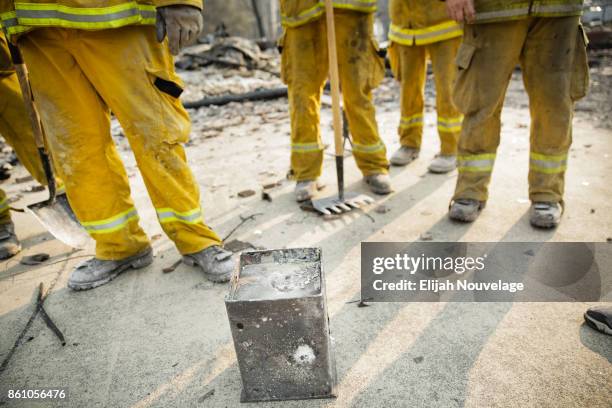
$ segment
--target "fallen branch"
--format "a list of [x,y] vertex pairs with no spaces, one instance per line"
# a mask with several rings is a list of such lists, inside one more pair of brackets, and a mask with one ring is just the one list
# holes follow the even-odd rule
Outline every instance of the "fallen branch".
[[220,58],[217,58],[195,54],[186,53],[184,56],[200,60],[202,62],[199,66],[204,67],[214,64],[236,69],[240,69],[245,68],[249,70],[249,71],[256,70],[269,73],[278,77],[280,76],[279,72],[269,69],[262,67],[258,67],[248,63],[242,63],[228,60]]
[[241,94],[234,94],[210,97],[207,97],[197,101],[183,103],[184,107],[188,109],[192,109],[211,106],[220,106],[235,102],[258,101],[271,100],[286,97],[289,95],[286,87],[281,88],[277,88],[258,90]]
[[240,63],[233,61],[226,60],[209,56],[195,54],[189,53],[185,53],[184,55],[191,58],[197,59],[201,61],[201,66],[205,67],[212,64],[217,64],[225,66],[232,68],[245,68],[252,69],[253,67]]

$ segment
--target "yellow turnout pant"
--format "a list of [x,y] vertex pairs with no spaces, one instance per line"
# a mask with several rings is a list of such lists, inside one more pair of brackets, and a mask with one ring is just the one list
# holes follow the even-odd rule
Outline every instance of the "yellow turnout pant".
[[[335,10],[335,17],[340,78],[343,96],[344,106],[353,140],[353,154],[360,169],[364,175],[387,173],[389,165],[386,156],[386,149],[379,135],[372,98],[372,89],[379,85],[384,76],[384,63],[378,54],[378,47],[373,37],[373,15],[354,11]],[[291,166],[294,177],[298,180],[313,180],[320,176],[322,167],[323,153],[320,131],[320,99],[323,88],[328,76],[328,53],[325,18],[324,17],[294,28],[287,28],[282,43],[282,72],[284,81],[288,84],[291,122]]]
[[138,215],[131,198],[127,175],[110,133],[110,111],[116,116],[125,131],[160,222],[165,232],[175,243],[182,254],[194,253],[221,242],[219,237],[203,223],[198,186],[187,164],[184,149],[181,144],[187,141],[190,130],[190,118],[178,99],[183,84],[173,69],[173,62],[166,45],[157,43],[154,26],[131,26],[122,28],[96,31],[54,28],[40,28],[24,36],[20,41],[25,60],[30,69],[31,80],[54,158],[66,185],[66,191],[71,205],[82,224],[97,242],[96,255],[99,259],[116,260],[136,254],[151,244],[138,223]]
[[[0,134],[13,149],[19,160],[36,180],[43,185],[47,184],[45,175],[36,145],[28,116],[17,77],[14,70],[4,35],[0,33]],[[6,193],[0,188],[0,224],[10,223],[11,219]]]
[[515,66],[520,63],[525,88],[529,97],[531,118],[529,188],[529,193],[531,201],[562,202],[564,191],[564,179],[572,136],[572,122],[574,101],[586,95],[588,84],[588,70],[585,39],[578,17],[561,17],[557,18],[533,18],[497,23],[466,25],[464,31],[464,41],[460,48],[457,59],[459,70],[454,93],[455,104],[465,115],[459,146],[458,168],[459,174],[454,199],[471,199],[486,201],[488,197],[488,187],[500,138],[501,112],[507,87]]
[[437,127],[441,145],[441,155],[455,155],[457,151],[457,144],[461,128],[462,116],[452,103],[452,88],[456,73],[455,57],[461,41],[460,37],[424,45],[415,45],[409,46],[393,42],[389,50],[389,56],[393,72],[401,87],[401,120],[398,130],[401,145],[417,149],[421,146],[423,131],[424,92],[426,77],[428,55],[432,62],[436,93]]

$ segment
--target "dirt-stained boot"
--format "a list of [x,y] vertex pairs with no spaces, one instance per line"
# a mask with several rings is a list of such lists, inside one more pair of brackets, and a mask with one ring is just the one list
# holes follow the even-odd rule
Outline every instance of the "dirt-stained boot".
[[0,224],[0,260],[11,258],[17,254],[21,251],[21,245],[14,231],[14,224],[11,222],[3,224]]
[[297,202],[301,202],[309,200],[313,198],[317,193],[321,189],[325,186],[317,180],[304,180],[296,182],[295,193],[295,197]]
[[381,195],[385,195],[389,194],[393,191],[390,178],[388,174],[375,174],[369,175],[364,177],[364,180],[368,185],[373,193]]
[[456,156],[454,155],[445,155],[439,154],[435,156],[435,157],[429,165],[428,170],[432,173],[438,174],[442,174],[450,172],[456,169],[457,165]]
[[397,166],[405,166],[409,164],[418,158],[419,154],[419,149],[414,148],[405,146],[401,146],[392,156],[390,160],[390,164]]
[[206,278],[212,282],[219,283],[228,282],[230,279],[235,266],[235,260],[232,252],[227,251],[220,247],[215,245],[194,254],[184,255],[183,258],[183,262],[190,266],[198,267],[203,271]]
[[139,269],[150,265],[153,261],[152,249],[150,247],[145,250],[133,256],[120,260],[103,260],[96,258],[92,258],[78,265],[73,272],[68,281],[68,287],[74,290],[85,290],[92,289],[105,284],[111,281],[121,273],[129,269]]
[[562,214],[562,208],[559,203],[547,202],[534,202],[531,207],[530,214],[530,222],[533,227],[545,229],[549,229],[557,227],[560,222]]
[[453,220],[463,222],[471,222],[475,221],[484,207],[484,203],[476,200],[468,199],[457,199],[451,203],[449,211],[449,217]]

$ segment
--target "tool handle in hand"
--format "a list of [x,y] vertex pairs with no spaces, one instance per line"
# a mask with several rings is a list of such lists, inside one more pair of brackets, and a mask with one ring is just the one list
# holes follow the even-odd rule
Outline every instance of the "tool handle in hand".
[[335,155],[342,158],[344,151],[343,146],[342,121],[340,95],[340,82],[339,75],[334,18],[334,12],[332,0],[325,0],[325,6],[327,29],[327,33],[329,69],[329,75],[332,100],[333,124],[335,148]]
[[50,196],[48,201],[51,202],[55,201],[56,189],[55,178],[49,156],[46,150],[45,141],[41,120],[35,104],[29,80],[28,72],[21,53],[17,46],[9,42],[9,49],[14,67],[16,72],[22,93],[26,110],[28,114],[30,121],[35,141],[36,146],[38,150],[46,178]]
[[9,42],[9,48],[11,56],[19,82],[25,104],[25,107],[29,117],[37,148],[45,148],[43,132],[40,117],[34,103],[33,96],[29,80],[28,72],[23,60],[20,50],[17,46]]

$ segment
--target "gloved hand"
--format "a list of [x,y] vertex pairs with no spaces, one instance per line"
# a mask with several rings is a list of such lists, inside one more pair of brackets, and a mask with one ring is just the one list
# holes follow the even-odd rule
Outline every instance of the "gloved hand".
[[474,21],[476,12],[475,14],[474,0],[446,0],[447,13],[450,18],[460,23],[470,23]]
[[195,41],[203,28],[203,19],[201,11],[196,7],[184,5],[173,5],[157,8],[157,18],[156,22],[157,40],[161,43],[167,34],[170,52],[174,55],[178,55],[181,49]]

